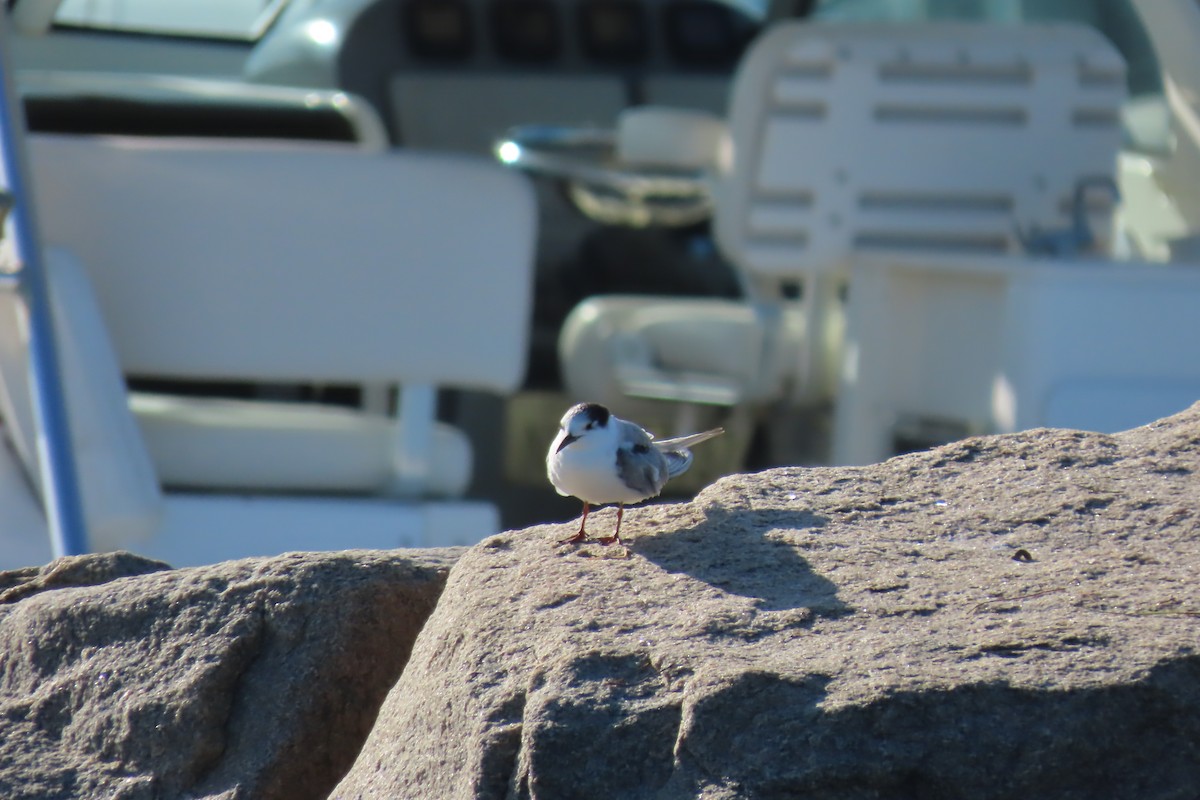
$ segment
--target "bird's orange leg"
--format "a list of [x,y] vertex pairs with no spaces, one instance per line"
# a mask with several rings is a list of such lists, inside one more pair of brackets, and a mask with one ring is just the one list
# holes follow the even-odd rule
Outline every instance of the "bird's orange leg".
[[603,537],[596,540],[600,544],[606,545],[615,543],[620,544],[622,543],[619,535],[622,517],[624,508],[623,504],[618,504],[618,510],[615,534],[610,537]]
[[559,541],[558,544],[569,544],[581,542],[587,540],[587,536],[585,530],[586,522],[590,507],[586,500],[583,505],[583,512],[580,529],[574,536]]

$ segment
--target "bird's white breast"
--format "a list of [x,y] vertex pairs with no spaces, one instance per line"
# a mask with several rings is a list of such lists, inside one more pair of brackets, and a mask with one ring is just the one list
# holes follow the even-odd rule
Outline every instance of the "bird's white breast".
[[650,496],[633,490],[620,479],[617,472],[616,447],[615,438],[610,436],[586,436],[557,451],[552,447],[547,459],[548,473],[550,480],[560,494],[573,496],[591,504],[626,503],[640,502]]

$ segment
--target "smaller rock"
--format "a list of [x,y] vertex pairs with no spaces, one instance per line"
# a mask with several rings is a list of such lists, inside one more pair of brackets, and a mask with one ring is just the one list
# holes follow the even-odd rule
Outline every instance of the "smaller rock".
[[42,566],[4,572],[0,572],[0,604],[13,602],[43,590],[70,586],[89,586],[101,584],[115,579],[170,569],[170,564],[123,551],[62,557]]
[[444,550],[291,554],[181,570],[121,552],[60,559],[43,568],[0,575],[5,602],[0,603],[0,794],[6,800],[210,798],[258,800],[324,798],[349,766],[373,724],[379,705],[407,662],[414,639],[436,603],[459,550]]

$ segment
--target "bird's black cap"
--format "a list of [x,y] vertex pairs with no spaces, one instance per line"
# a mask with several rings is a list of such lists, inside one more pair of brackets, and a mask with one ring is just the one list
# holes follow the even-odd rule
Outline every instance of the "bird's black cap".
[[606,425],[611,415],[608,409],[603,405],[596,403],[582,403],[575,407],[581,412],[585,414],[592,423],[602,426]]

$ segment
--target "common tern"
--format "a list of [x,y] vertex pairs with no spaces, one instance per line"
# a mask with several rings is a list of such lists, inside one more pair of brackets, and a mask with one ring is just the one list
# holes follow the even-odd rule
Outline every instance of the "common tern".
[[620,543],[620,528],[625,504],[639,502],[659,495],[668,480],[686,472],[694,457],[688,448],[724,432],[723,427],[671,439],[657,440],[639,425],[615,416],[605,406],[595,403],[581,403],[570,408],[561,419],[559,431],[547,455],[548,478],[560,495],[578,497],[583,503],[583,513],[579,532],[559,544],[587,541],[586,520],[591,506],[616,503],[618,507],[616,529],[613,536],[596,539],[603,544]]

